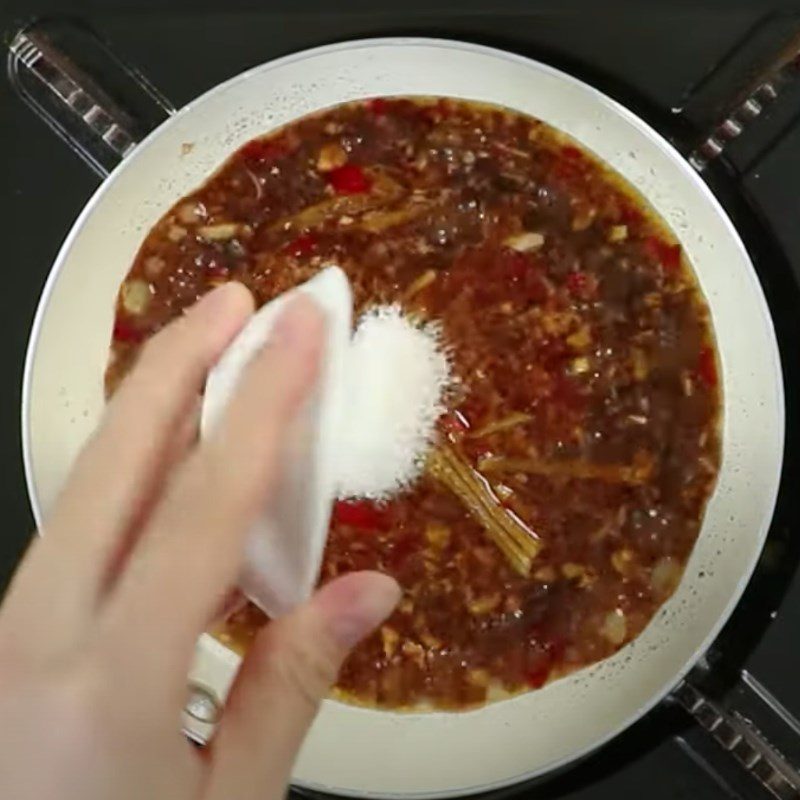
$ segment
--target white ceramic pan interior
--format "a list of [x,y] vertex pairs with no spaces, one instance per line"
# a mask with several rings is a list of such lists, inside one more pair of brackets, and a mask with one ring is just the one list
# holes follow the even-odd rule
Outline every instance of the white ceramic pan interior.
[[[453,795],[501,786],[557,768],[600,745],[654,706],[707,647],[743,591],[767,532],[779,479],[783,441],[783,399],[779,360],[770,318],[747,253],[715,199],[694,172],[660,136],[624,108],[587,85],[531,60],[472,45],[432,40],[373,40],[322,48],[266,64],[217,87],[182,110],[141,144],[99,189],[69,233],[50,275],[33,328],[25,375],[23,417],[25,463],[32,501],[39,520],[47,512],[77,451],[95,425],[103,407],[102,380],[108,350],[116,291],[148,229],[179,197],[198,186],[238,146],[253,137],[318,109],[365,96],[404,94],[445,95],[500,104],[534,115],[580,140],[640,189],[674,230],[691,260],[711,309],[721,358],[724,387],[724,455],[718,485],[684,579],[675,595],[634,643],[603,663],[528,694],[466,713],[395,714],[361,709],[327,701],[293,772],[297,784],[352,795],[390,796]],[[237,659],[206,636],[198,644],[197,676],[223,694]]]

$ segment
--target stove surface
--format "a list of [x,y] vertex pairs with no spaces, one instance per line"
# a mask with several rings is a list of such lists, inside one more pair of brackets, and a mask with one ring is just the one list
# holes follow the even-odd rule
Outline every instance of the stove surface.
[[[647,13],[575,3],[555,4],[556,10],[531,12],[524,3],[495,3],[491,15],[465,0],[424,11],[421,3],[407,3],[405,13],[363,5],[336,14],[321,3],[293,3],[292,9],[200,15],[179,11],[180,2],[168,3],[163,11],[89,12],[85,19],[178,106],[217,83],[253,65],[298,49],[341,39],[390,34],[440,35],[477,41],[516,51],[565,69],[622,101],[682,146],[692,142],[692,126],[703,132],[713,116],[713,96],[727,80],[740,83],[751,59],[775,46],[788,31],[800,29],[800,19],[789,14],[766,19],[762,3],[710,4],[702,10],[666,8],[664,4],[648,4]],[[789,719],[800,715],[800,583],[795,570],[800,554],[800,537],[796,535],[799,508],[793,496],[798,472],[798,415],[800,319],[797,309],[800,272],[800,203],[797,198],[800,175],[800,89],[733,147],[729,166],[713,164],[708,177],[752,253],[774,317],[783,356],[787,390],[787,444],[784,483],[770,540],[754,581],[710,658],[711,670],[703,682],[714,695],[725,699],[742,667],[781,702]],[[7,523],[0,541],[0,591],[26,546],[33,524],[28,504],[20,454],[19,401],[25,347],[38,296],[56,252],[73,221],[98,184],[98,178],[15,98],[7,81],[0,81],[0,147],[3,179],[0,191],[3,228],[5,289],[0,293],[1,361],[7,389],[0,395],[0,441],[4,479],[0,490]],[[648,798],[759,798],[768,796],[678,708],[662,706],[598,753],[570,771],[533,786],[516,787],[501,794],[545,798],[619,798],[647,794]],[[23,18],[8,10],[0,12],[0,27],[7,36]],[[800,733],[780,744],[800,758]],[[704,77],[721,64],[725,67],[720,86]],[[688,120],[672,110],[685,107]]]

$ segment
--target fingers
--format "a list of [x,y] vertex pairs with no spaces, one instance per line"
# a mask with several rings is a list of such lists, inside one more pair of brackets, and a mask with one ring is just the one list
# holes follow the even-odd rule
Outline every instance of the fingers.
[[[202,400],[201,396],[196,396],[186,414],[178,423],[171,437],[158,468],[162,483],[173,469],[185,459],[190,450],[198,441]],[[154,491],[150,495],[143,498],[129,526],[129,533],[119,538],[109,558],[102,586],[103,595],[112,587],[123,570],[143,524],[147,520],[158,497],[158,489],[154,487]]]
[[[58,604],[47,604],[42,614],[47,629],[67,632],[95,603],[112,562],[118,557],[120,546],[143,507],[163,479],[175,441],[175,432],[191,410],[209,369],[252,312],[254,301],[244,286],[232,282],[208,294],[183,317],[155,336],[146,346],[136,366],[111,401],[101,425],[79,457],[44,529],[45,539],[34,548],[20,575],[15,590],[21,605],[30,610],[45,602],[47,596],[60,598]],[[43,598],[42,586],[48,587]]]
[[[136,366],[112,400],[100,429],[80,458],[47,527],[53,531],[53,538],[68,538],[71,552],[81,551],[96,564],[98,559],[128,526],[144,500],[163,479],[161,467],[172,446],[173,434],[190,412],[202,387],[209,369],[247,320],[253,309],[252,297],[242,284],[229,283],[208,294],[182,318],[159,333],[146,345]],[[102,491],[98,491],[98,476],[102,476]]]
[[236,578],[240,568],[245,534],[259,513],[265,508],[280,458],[285,432],[316,378],[324,323],[322,313],[312,301],[302,296],[291,302],[276,324],[273,338],[247,369],[240,386],[216,430],[180,467],[156,509],[107,606],[107,622],[110,640],[139,635],[151,644],[148,653],[151,667],[160,673],[173,675],[182,682],[195,639]]
[[260,633],[246,657],[226,705],[222,726],[213,746],[209,791],[205,800],[221,800],[232,797],[242,800],[282,796],[298,751],[323,699],[327,694],[351,648],[385,619],[399,601],[400,591],[394,580],[378,573],[363,572],[345,576],[325,586],[306,604],[290,615],[271,624]]

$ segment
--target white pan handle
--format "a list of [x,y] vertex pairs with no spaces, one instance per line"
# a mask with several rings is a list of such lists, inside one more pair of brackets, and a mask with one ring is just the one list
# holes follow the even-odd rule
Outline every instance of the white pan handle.
[[[8,74],[12,85],[23,100],[101,177],[105,177],[124,158],[147,133],[176,111],[171,103],[136,70],[119,59],[92,30],[73,21],[51,19],[32,23],[18,31],[9,43]],[[101,76],[102,85],[91,76]]]

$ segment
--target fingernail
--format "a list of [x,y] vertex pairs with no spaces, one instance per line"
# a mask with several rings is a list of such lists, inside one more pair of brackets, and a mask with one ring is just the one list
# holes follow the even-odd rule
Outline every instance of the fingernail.
[[362,572],[349,575],[330,585],[326,589],[330,596],[328,604],[330,611],[330,629],[333,636],[342,648],[349,649],[367,636],[391,614],[399,601],[401,593],[398,583],[388,576],[372,572]]
[[294,298],[290,299],[276,321],[270,338],[276,344],[294,349],[302,348],[318,341],[319,337],[319,330],[323,322],[321,310],[315,302],[305,294],[298,293]]

